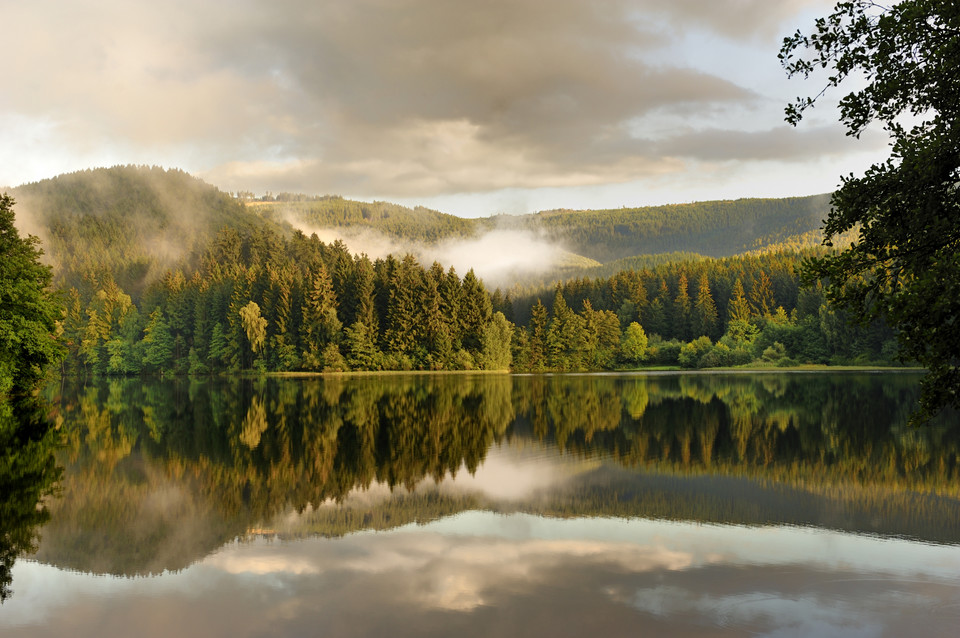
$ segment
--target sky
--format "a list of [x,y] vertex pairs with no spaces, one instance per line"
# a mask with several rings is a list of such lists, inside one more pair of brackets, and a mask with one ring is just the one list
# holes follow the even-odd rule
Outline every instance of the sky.
[[794,97],[819,93],[823,80],[787,79],[776,56],[783,37],[828,12],[833,3],[823,0],[375,0],[152,0],[0,1],[6,29],[0,44],[0,186],[14,186],[85,168],[129,163],[185,169],[226,191],[297,192],[422,205],[462,216],[523,213],[556,208],[608,208],[756,196],[777,197],[830,192],[845,174],[858,173],[885,156],[886,140],[877,132],[850,139],[837,122],[836,95],[828,95],[796,129],[784,123],[783,109]]

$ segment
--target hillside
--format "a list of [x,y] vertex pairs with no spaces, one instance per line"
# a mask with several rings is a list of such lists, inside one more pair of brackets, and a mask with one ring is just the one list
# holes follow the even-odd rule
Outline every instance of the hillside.
[[638,256],[660,255],[671,259],[686,253],[714,257],[778,248],[802,248],[820,243],[819,226],[828,209],[828,195],[781,199],[749,199],[609,210],[557,210],[525,215],[467,219],[421,207],[412,208],[385,202],[359,202],[336,196],[287,198],[283,201],[241,201],[182,171],[150,167],[124,166],[75,172],[13,189],[18,224],[22,230],[40,236],[49,262],[55,267],[56,284],[91,289],[110,276],[135,297],[167,269],[179,265],[190,271],[209,242],[225,225],[241,232],[262,226],[288,231],[290,223],[308,232],[338,229],[382,235],[398,252],[448,241],[480,238],[490,231],[516,230],[535,233],[544,242],[562,248],[563,260],[538,276],[547,280],[579,276],[596,276],[621,267],[636,267]]
[[264,221],[229,195],[182,171],[156,167],[119,166],[111,168],[88,170],[67,174],[16,188],[9,192],[16,200],[15,210],[19,228],[40,237],[47,260],[53,265],[56,284],[84,288],[93,286],[111,275],[123,289],[136,294],[166,270],[184,261],[190,263],[224,225],[238,229],[262,226]]
[[480,227],[479,220],[461,218],[423,207],[410,208],[386,202],[365,202],[350,200],[337,196],[325,196],[301,201],[250,202],[246,205],[263,216],[279,221],[289,221],[306,228],[322,229],[336,227],[363,228],[377,231],[393,239],[432,242],[444,239],[472,236]]
[[548,211],[517,218],[517,222],[525,227],[543,230],[550,236],[566,242],[570,250],[604,263],[638,255],[674,252],[691,252],[713,257],[729,256],[766,247],[773,244],[795,244],[798,248],[818,244],[820,240],[819,228],[829,209],[829,195],[779,199],[745,199],[623,209],[571,211],[567,210]]
[[804,248],[821,243],[820,226],[829,209],[829,195],[780,199],[746,199],[606,210],[557,210],[517,216],[501,215],[487,218],[465,219],[421,207],[413,208],[382,202],[367,203],[331,196],[300,201],[252,202],[247,205],[265,216],[314,229],[337,227],[374,230],[396,240],[432,242],[456,238],[475,237],[487,231],[501,229],[535,231],[560,244],[568,251],[603,264],[640,255],[671,253],[695,253],[705,256],[720,257],[764,249],[775,245],[779,248]]

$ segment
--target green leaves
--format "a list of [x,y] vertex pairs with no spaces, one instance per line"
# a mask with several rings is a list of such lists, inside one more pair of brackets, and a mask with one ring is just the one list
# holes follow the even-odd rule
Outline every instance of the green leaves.
[[62,358],[63,350],[56,336],[58,320],[62,311],[49,289],[51,278],[50,268],[40,263],[40,252],[37,237],[21,238],[14,224],[13,199],[5,194],[0,196],[0,396],[8,394],[24,394],[30,392],[43,377],[47,368]]
[[[920,362],[932,372],[925,380],[919,416],[923,420],[949,404],[960,409],[957,387],[960,382],[960,332],[958,290],[960,286],[960,201],[956,195],[960,176],[960,4],[938,0],[906,0],[888,8],[863,0],[838,3],[830,17],[816,21],[813,34],[786,37],[779,56],[788,75],[809,76],[816,67],[832,69],[826,87],[835,87],[854,73],[866,80],[840,100],[840,119],[850,135],[858,137],[872,122],[881,123],[891,138],[891,158],[870,168],[862,177],[846,176],[831,201],[833,208],[825,224],[826,241],[843,232],[859,228],[859,239],[846,251],[809,261],[804,271],[806,281],[824,280],[827,299],[851,311],[860,322],[882,317],[897,328],[903,358]],[[786,121],[797,125],[805,110],[824,94],[823,90],[812,98],[802,98],[786,108]]]

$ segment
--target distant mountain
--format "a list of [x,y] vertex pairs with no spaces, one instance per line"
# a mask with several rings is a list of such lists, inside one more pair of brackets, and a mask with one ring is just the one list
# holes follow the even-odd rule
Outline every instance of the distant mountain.
[[491,229],[535,230],[562,244],[568,251],[603,264],[640,255],[671,253],[695,253],[705,256],[720,257],[764,249],[769,246],[800,248],[820,244],[819,228],[829,209],[829,195],[825,195],[779,199],[745,199],[647,207],[603,210],[557,210],[517,216],[502,215],[477,219],[464,219],[422,207],[410,208],[383,202],[366,203],[335,197],[313,198],[307,201],[251,202],[265,215],[317,228],[345,227],[372,229],[399,240],[433,241],[474,236]]
[[794,245],[798,248],[819,244],[821,222],[829,212],[829,194],[780,199],[745,199],[623,209],[571,211],[567,210],[548,211],[517,218],[514,222],[524,227],[540,229],[550,236],[566,242],[569,250],[604,263],[635,256],[676,252],[690,252],[712,257],[730,256],[775,245]]
[[16,199],[15,212],[20,229],[39,236],[48,261],[54,265],[56,282],[82,288],[109,275],[125,290],[135,293],[166,269],[195,258],[222,227],[256,227],[268,223],[228,194],[180,170],[166,170],[158,167],[119,166],[74,172],[16,188],[9,192]]
[[289,235],[294,225],[307,232],[348,228],[353,232],[376,231],[402,247],[404,241],[428,246],[445,240],[478,237],[491,230],[513,229],[534,232],[568,251],[563,263],[541,276],[549,279],[607,274],[612,269],[700,256],[717,257],[775,249],[808,247],[820,242],[819,226],[829,207],[828,195],[780,199],[749,199],[609,210],[557,210],[518,216],[503,215],[477,219],[463,218],[422,207],[411,208],[386,202],[359,202],[336,196],[315,197],[288,195],[280,201],[243,201],[182,171],[140,166],[121,166],[70,173],[13,189],[18,227],[40,237],[59,284],[95,290],[100,282],[110,277],[135,297],[167,269],[178,266],[189,272],[214,237],[225,226],[244,234],[256,228],[270,228]]

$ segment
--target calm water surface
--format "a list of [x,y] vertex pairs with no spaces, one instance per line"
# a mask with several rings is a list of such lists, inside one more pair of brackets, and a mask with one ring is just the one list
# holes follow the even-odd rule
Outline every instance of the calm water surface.
[[[954,414],[921,431],[906,426],[920,377],[909,374],[770,374],[495,376],[409,376],[211,381],[120,381],[58,389],[47,430],[34,410],[28,436],[7,437],[23,445],[0,465],[1,636],[513,636],[955,636],[960,626],[960,420]],[[36,498],[53,485],[58,492],[38,511]]]

